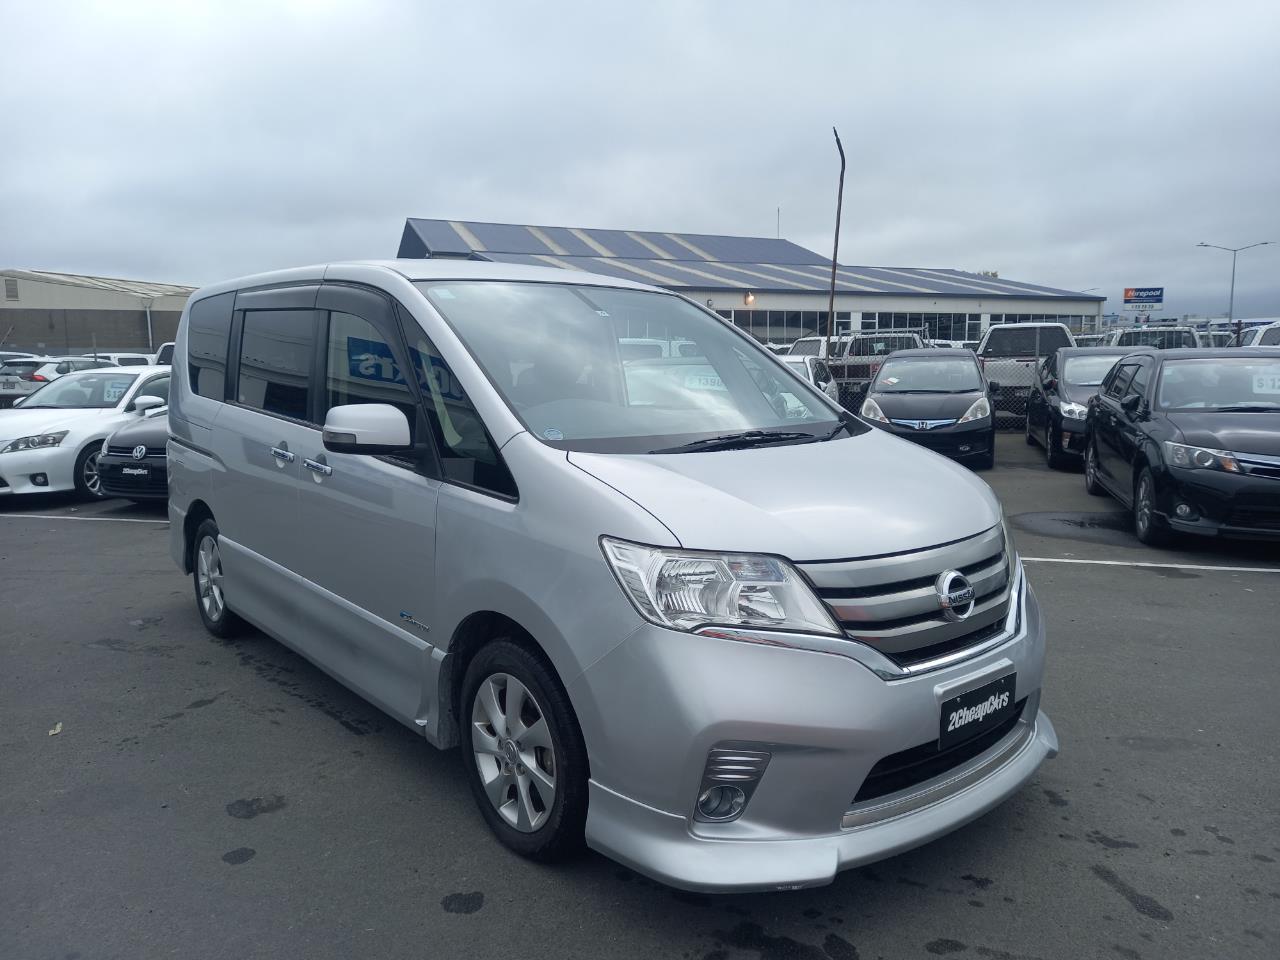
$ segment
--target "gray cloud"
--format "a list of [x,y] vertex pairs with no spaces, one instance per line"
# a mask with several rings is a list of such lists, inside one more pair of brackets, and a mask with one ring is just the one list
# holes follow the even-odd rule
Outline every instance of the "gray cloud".
[[[852,263],[996,269],[1009,277],[1071,288],[1100,287],[1115,308],[1123,285],[1164,284],[1172,313],[1224,311],[1231,256],[1194,247],[1199,240],[1233,246],[1280,237],[1280,124],[1275,123],[1280,8],[1270,2],[1071,4],[982,3],[488,4],[467,7],[409,2],[299,3],[131,3],[16,5],[8,8],[0,93],[6,136],[0,151],[0,264],[193,282],[318,260],[392,255],[406,216],[771,235],[780,204],[784,235],[823,252],[830,249],[836,171],[830,125],[839,125],[850,159],[841,260]],[[1280,315],[1279,244],[1241,255],[1236,298],[1239,315]]]

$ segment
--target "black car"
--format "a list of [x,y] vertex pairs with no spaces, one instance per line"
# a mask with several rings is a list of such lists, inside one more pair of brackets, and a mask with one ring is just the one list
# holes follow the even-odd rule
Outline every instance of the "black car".
[[995,426],[988,394],[998,390],[998,384],[988,383],[974,353],[966,349],[902,349],[888,355],[870,383],[859,414],[873,425],[958,460],[965,461],[980,469],[994,466]]
[[1050,354],[1036,369],[1027,402],[1025,436],[1028,446],[1038,442],[1045,448],[1048,467],[1055,468],[1076,462],[1084,454],[1085,418],[1089,399],[1097,393],[1104,378],[1117,360],[1126,355],[1144,352],[1144,347],[1063,347]]
[[1157,544],[1174,532],[1280,540],[1280,352],[1261,347],[1207,350],[1184,350],[1128,355],[1120,359],[1103,382],[1101,392],[1090,401],[1086,421],[1085,483],[1090,494],[1108,493],[1133,510],[1135,535],[1144,543]]
[[169,434],[167,408],[161,407],[149,412],[143,419],[122,428],[107,438],[98,461],[98,472],[104,496],[125,497],[136,501],[155,500],[168,500],[166,446]]

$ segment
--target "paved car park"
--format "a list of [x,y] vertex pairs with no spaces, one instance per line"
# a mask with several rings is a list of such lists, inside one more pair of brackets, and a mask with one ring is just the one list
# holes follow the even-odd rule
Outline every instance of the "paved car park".
[[967,827],[922,848],[840,876],[830,887],[787,893],[704,897],[661,887],[593,853],[554,868],[523,861],[497,843],[474,806],[455,751],[439,753],[294,654],[259,634],[224,643],[204,633],[189,584],[171,565],[163,512],[112,500],[86,504],[54,496],[0,500],[3,665],[0,675],[0,814],[1,957],[154,956],[670,957],[685,960],[829,960],[946,956],[1015,960],[1066,957],[1275,957],[1280,950],[1280,821],[1275,649],[1280,553],[1273,544],[1185,543],[1158,552],[1139,545],[1113,501],[1086,495],[1078,472],[1050,472],[1019,434],[1001,434],[995,470],[983,474],[1000,496],[1048,621],[1050,657],[1044,704],[1062,739],[1062,752],[1015,798]]

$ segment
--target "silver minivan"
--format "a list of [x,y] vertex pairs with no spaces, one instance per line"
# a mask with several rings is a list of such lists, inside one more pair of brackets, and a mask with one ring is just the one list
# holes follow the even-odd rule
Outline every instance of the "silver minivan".
[[[526,856],[548,860],[585,844],[660,881],[695,890],[789,889],[830,883],[836,872],[921,845],[981,815],[1018,790],[1058,748],[1054,728],[1039,707],[1045,643],[1041,616],[991,490],[963,467],[860,422],[731,324],[680,295],[626,281],[550,268],[447,260],[343,263],[264,274],[201,289],[190,298],[176,341],[168,452],[172,557],[192,577],[200,616],[213,634],[227,637],[248,622],[296,651],[440,748],[458,746],[480,812],[503,843]],[[681,345],[656,357],[621,349],[637,339]]]

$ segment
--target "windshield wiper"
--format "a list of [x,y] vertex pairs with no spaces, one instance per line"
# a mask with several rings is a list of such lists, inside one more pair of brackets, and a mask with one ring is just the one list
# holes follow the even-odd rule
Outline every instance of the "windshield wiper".
[[877,391],[882,393],[905,394],[950,394],[960,392],[974,392],[972,391],[959,391],[935,389],[891,389],[887,390]]
[[663,448],[650,451],[651,454],[660,454],[737,449],[761,446],[791,441],[830,439],[805,432],[749,430],[742,432],[702,439],[668,448]]
[[1261,403],[1241,404],[1211,408],[1218,412],[1274,412],[1280,409],[1280,403],[1263,402]]

